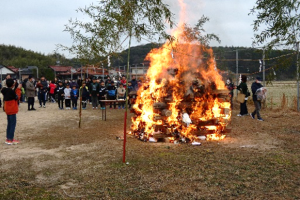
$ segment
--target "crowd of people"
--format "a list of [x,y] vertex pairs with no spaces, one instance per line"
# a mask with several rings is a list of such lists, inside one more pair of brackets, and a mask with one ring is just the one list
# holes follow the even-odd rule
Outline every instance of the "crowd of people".
[[231,78],[227,79],[226,84],[227,89],[230,91],[229,95],[231,99],[231,106],[233,106],[233,101],[232,103],[233,95],[233,90],[236,89],[239,91],[242,96],[243,99],[240,103],[240,111],[238,115],[237,116],[239,117],[246,116],[250,115],[252,119],[255,119],[255,115],[259,121],[264,121],[260,114],[261,106],[261,100],[263,99],[258,98],[258,93],[262,88],[263,90],[263,86],[261,83],[262,79],[260,77],[256,77],[256,80],[252,83],[251,87],[252,95],[252,99],[254,103],[255,107],[255,110],[251,113],[249,115],[247,107],[247,102],[248,98],[251,94],[249,91],[247,84],[247,76],[243,75],[241,77],[241,82],[237,87],[233,84]]
[[[20,141],[14,140],[14,135],[16,124],[16,114],[18,113],[19,103],[25,103],[27,100],[28,107],[28,111],[35,111],[35,98],[37,95],[40,108],[46,108],[46,103],[48,102],[57,103],[59,109],[63,111],[64,107],[68,110],[72,109],[76,110],[78,105],[78,100],[81,99],[82,109],[87,109],[87,105],[88,103],[92,105],[92,109],[97,109],[99,105],[101,110],[106,108],[103,100],[125,100],[118,102],[118,108],[120,109],[124,109],[124,102],[128,100],[129,109],[131,107],[129,95],[129,92],[138,90],[142,85],[141,81],[136,80],[135,76],[128,84],[125,75],[117,81],[113,80],[109,77],[105,80],[98,79],[94,77],[90,79],[81,80],[81,78],[70,80],[61,80],[55,79],[52,81],[47,81],[43,75],[38,81],[31,75],[23,81],[14,80],[8,75],[5,80],[0,83],[0,89],[3,96],[3,109],[7,115],[7,121],[6,144],[16,144]],[[241,82],[237,87],[232,83],[231,79],[227,79],[226,84],[227,87],[230,92],[229,95],[231,98],[231,104],[232,106],[233,90],[235,89],[239,90],[244,99],[240,104],[240,112],[237,116],[242,116],[249,115],[247,107],[247,101],[250,94],[247,85],[247,78],[244,74],[241,78]],[[263,88],[260,77],[257,77],[255,82],[252,83],[251,90],[253,95],[252,97],[255,106],[255,110],[250,115],[254,120],[256,115],[259,121],[263,121],[263,120],[260,114],[261,104],[261,98],[258,98],[257,92]],[[116,101],[110,102],[110,108],[117,109]],[[0,107],[2,107],[2,102],[0,98]],[[125,89],[128,85],[128,90]]]
[[[100,105],[100,109],[105,109],[104,103],[100,100],[115,100],[126,99],[126,85],[127,81],[125,76],[121,77],[118,81],[113,80],[109,77],[105,80],[98,79],[95,77],[82,80],[80,77],[76,80],[60,80],[56,78],[51,81],[46,80],[43,75],[39,80],[35,80],[31,74],[28,78],[21,82],[18,80],[14,80],[22,85],[21,90],[20,103],[28,102],[28,111],[35,111],[35,97],[38,97],[39,108],[46,108],[46,103],[48,102],[57,103],[60,110],[67,109],[78,109],[78,101],[81,96],[82,98],[82,108],[87,110],[87,104],[92,104],[92,109],[97,109]],[[137,91],[141,85],[141,81],[136,80],[136,76],[130,81],[128,81],[128,92]],[[10,78],[9,74],[2,83],[2,87],[6,88],[6,81]],[[124,108],[124,102],[118,105],[119,110],[120,109]],[[116,103],[110,105],[110,108],[117,108]],[[1,98],[0,100],[0,108],[2,105]]]

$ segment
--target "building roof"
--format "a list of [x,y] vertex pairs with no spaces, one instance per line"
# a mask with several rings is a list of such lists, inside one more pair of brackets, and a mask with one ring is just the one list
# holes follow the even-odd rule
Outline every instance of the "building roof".
[[50,66],[48,67],[52,69],[56,72],[67,72],[69,71],[74,67],[70,66]]
[[7,68],[16,73],[20,72],[19,71],[19,68],[15,68],[14,66],[7,66]]

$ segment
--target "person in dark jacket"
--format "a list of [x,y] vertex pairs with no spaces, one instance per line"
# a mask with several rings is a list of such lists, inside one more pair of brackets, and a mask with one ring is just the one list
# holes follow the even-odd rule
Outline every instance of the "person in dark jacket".
[[255,107],[255,108],[254,112],[250,113],[250,115],[254,120],[255,118],[256,113],[257,115],[257,119],[260,121],[264,121],[261,117],[260,113],[261,105],[261,101],[257,99],[256,91],[260,88],[264,87],[263,86],[261,83],[261,78],[259,77],[257,77],[255,82],[253,82],[251,88],[253,95],[253,99]]
[[131,91],[137,91],[138,89],[138,83],[136,79],[136,76],[133,76],[133,79],[131,81],[131,88],[132,86]]
[[40,108],[44,107],[45,109],[46,107],[46,96],[47,90],[48,89],[44,88],[44,85],[40,83],[38,87],[39,88],[38,93]]
[[94,77],[92,83],[90,83],[89,92],[90,92],[90,96],[92,101],[92,105],[93,109],[97,109],[98,104],[99,88],[100,90],[99,86],[99,82],[98,84],[97,81],[96,77]]
[[79,86],[77,82],[76,83],[75,79],[73,79],[70,84],[70,86],[71,90],[74,86],[77,88],[79,88]]
[[236,89],[241,91],[241,93],[245,95],[245,99],[244,103],[240,103],[240,113],[236,116],[243,116],[248,115],[247,102],[248,98],[250,95],[247,85],[247,76],[243,75],[242,75],[241,79],[242,81],[239,86],[236,87]]
[[105,104],[101,102],[100,102],[101,100],[105,100],[105,96],[107,92],[107,90],[105,86],[105,83],[102,81],[100,84],[99,93],[99,102],[101,109],[105,109]]
[[[111,85],[107,87],[107,96],[108,100],[116,100],[116,92],[117,94],[116,90],[116,87],[114,83],[115,82],[111,82]],[[114,102],[114,109],[116,109],[116,102]],[[110,103],[110,108],[112,108],[112,103]]]
[[19,109],[18,102],[19,101],[21,94],[21,90],[19,89],[23,86],[21,84],[17,85],[15,81],[11,79],[7,79],[6,82],[6,87],[1,90],[1,92],[3,95],[5,104],[4,105],[4,110],[7,115],[7,122],[6,139],[5,143],[9,145],[19,143],[19,141],[15,140],[14,137],[15,129],[17,120],[16,119],[16,115],[18,112],[18,107]]
[[234,84],[232,83],[232,79],[230,78],[228,78],[225,85],[229,91],[230,100],[231,104],[231,110],[233,107],[233,96]]
[[62,82],[60,81],[59,80],[58,85],[56,88],[56,92],[58,96],[58,106],[60,110],[63,110],[64,98],[64,91],[65,87],[64,87]]
[[89,96],[89,92],[88,87],[87,87],[85,82],[83,80],[82,85],[79,90],[79,94],[81,98],[82,104],[82,109],[86,109],[87,101]]

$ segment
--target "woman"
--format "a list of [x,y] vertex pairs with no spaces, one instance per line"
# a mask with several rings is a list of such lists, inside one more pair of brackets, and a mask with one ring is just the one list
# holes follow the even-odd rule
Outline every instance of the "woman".
[[241,79],[242,81],[238,87],[237,86],[237,90],[240,90],[242,94],[245,94],[245,99],[244,103],[240,103],[240,113],[236,116],[243,116],[248,115],[247,102],[248,98],[250,95],[247,85],[247,76],[243,75],[242,75]]

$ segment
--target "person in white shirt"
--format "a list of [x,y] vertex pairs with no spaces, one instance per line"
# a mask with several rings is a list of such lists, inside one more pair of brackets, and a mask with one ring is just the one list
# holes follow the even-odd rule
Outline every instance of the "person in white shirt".
[[71,105],[71,89],[69,84],[67,84],[65,89],[64,90],[65,103],[66,109],[70,109]]

